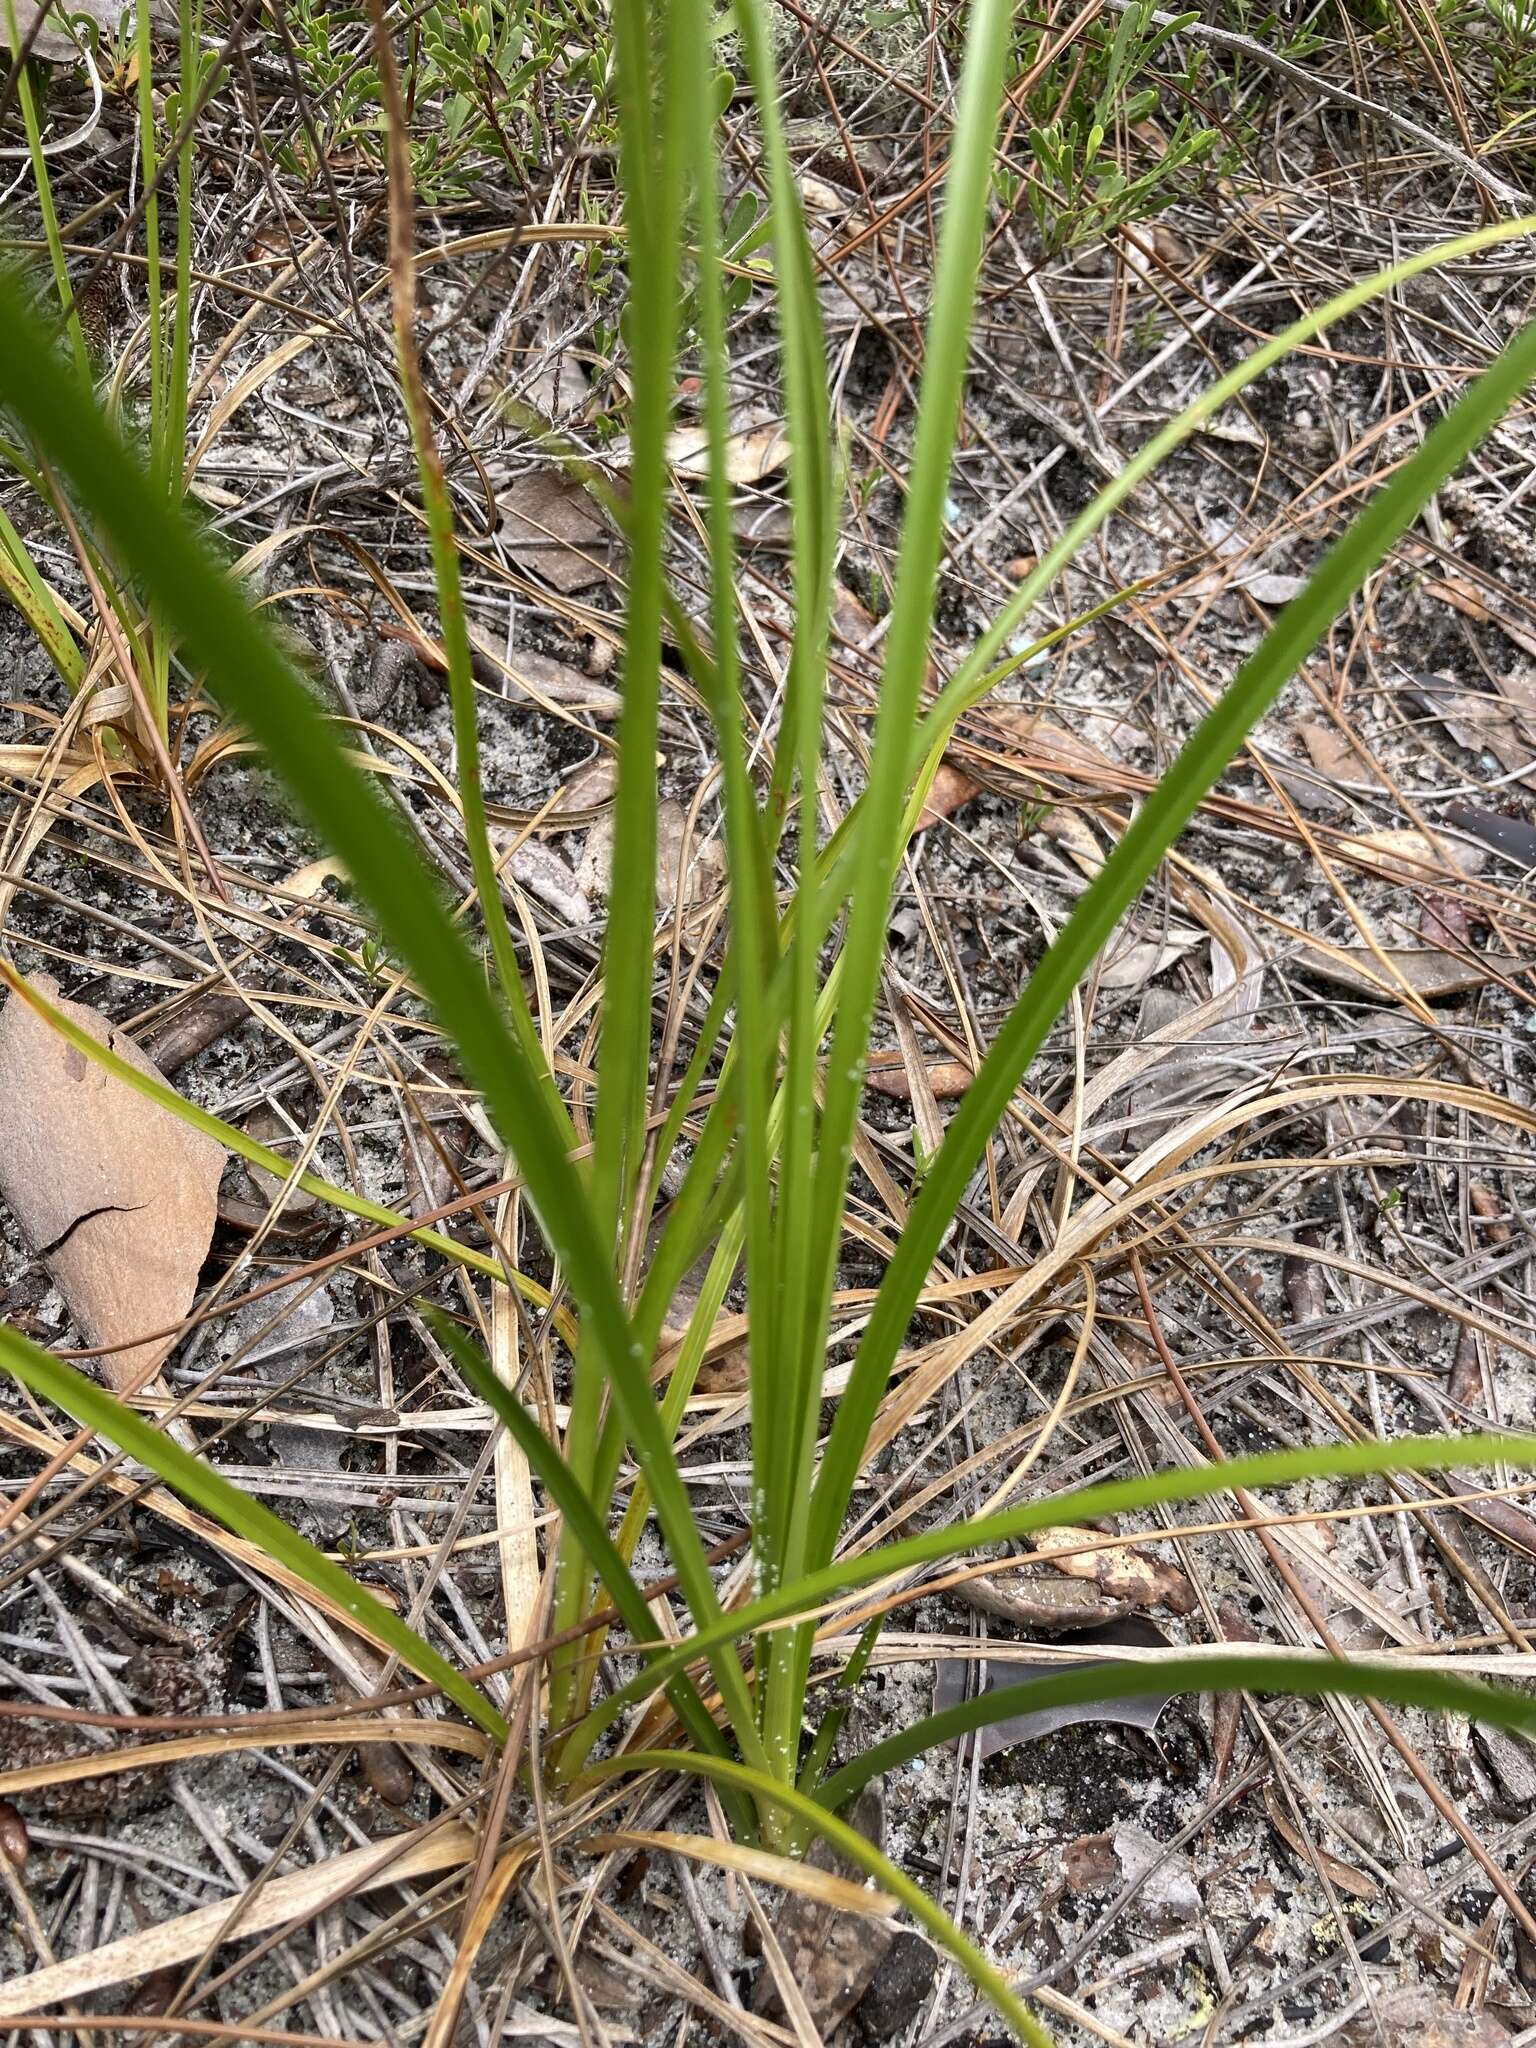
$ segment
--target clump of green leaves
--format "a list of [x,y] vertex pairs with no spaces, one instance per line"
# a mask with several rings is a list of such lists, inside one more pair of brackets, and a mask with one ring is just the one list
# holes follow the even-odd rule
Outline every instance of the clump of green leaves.
[[[690,1771],[716,1784],[736,1831],[793,1853],[822,1833],[906,1904],[1029,2043],[1048,2039],[1004,1976],[915,1886],[837,1816],[868,1774],[960,1731],[953,1716],[923,1720],[874,1749],[843,1759],[846,1687],[819,1729],[806,1727],[818,1609],[858,1586],[1056,1525],[1254,1486],[1473,1463],[1536,1469],[1532,1440],[1470,1437],[1326,1445],[1053,1495],[847,1557],[842,1535],[909,1326],[990,1136],[1073,991],[1252,727],[1401,534],[1536,374],[1536,325],[1517,336],[1357,515],[1150,791],[1003,1022],[921,1178],[834,1403],[825,1379],[831,1314],[849,1213],[853,1145],[900,861],[956,721],[1029,654],[1016,637],[1046,591],[1175,447],[1285,354],[1443,257],[1464,260],[1533,223],[1488,228],[1359,283],[1256,349],[1139,450],[1042,557],[943,688],[931,693],[929,648],[1004,90],[1016,47],[1009,0],[971,5],[866,787],[831,838],[819,832],[830,613],[842,509],[817,283],[760,0],[735,0],[741,47],[759,129],[791,459],[793,623],[781,717],[756,761],[743,693],[731,478],[728,248],[743,246],[721,198],[719,100],[705,0],[621,0],[614,15],[629,352],[627,566],[614,857],[591,1146],[580,1143],[529,1004],[503,904],[480,785],[474,692],[451,507],[415,348],[407,141],[389,44],[378,45],[389,154],[395,334],[432,552],[454,718],[460,803],[483,923],[478,948],[451,916],[418,850],[336,735],[280,645],[98,412],[13,281],[0,276],[0,398],[21,438],[71,486],[172,623],[218,701],[258,739],[301,813],[341,860],[377,919],[379,940],[441,1023],[524,1179],[529,1205],[577,1312],[555,1326],[569,1345],[568,1422],[557,1440],[496,1377],[460,1327],[439,1317],[438,1335],[468,1384],[519,1443],[561,1518],[545,1755],[555,1786],[638,1768]],[[691,1061],[657,1122],[653,1094],[658,738],[667,631],[714,728],[729,869],[729,933]],[[728,1289],[744,1270],[749,1299],[752,1600],[727,1610],[695,1519],[677,1439],[704,1345]],[[62,1361],[0,1331],[0,1362],[341,1601],[338,1571]],[[1536,1703],[1404,1663],[1194,1654],[1167,1660],[1160,1683],[1403,1700],[1536,1730]],[[668,442],[685,348],[697,361],[708,436],[706,608],[701,631],[670,585]],[[679,1646],[660,1641],[632,1560],[654,1518],[692,1631]],[[354,1605],[349,1611],[495,1733],[495,1713],[401,1624]],[[684,1746],[594,1759],[599,1741],[630,1709],[665,1695]],[[251,1156],[252,1143],[80,1033],[79,1050]],[[668,1377],[652,1380],[663,1330],[684,1273],[708,1253],[710,1270]],[[532,1283],[493,1256],[420,1231],[432,1250],[527,1294]],[[634,1674],[602,1698],[595,1677],[615,1610]],[[1049,1680],[1050,1698],[1101,1694],[1119,1681],[1095,1668]],[[1149,62],[1141,12],[1113,70],[1120,92]],[[1018,1707],[1006,1691],[965,1705],[966,1727]],[[1075,164],[1098,162],[1101,120],[1082,131]],[[325,1199],[380,1220],[357,1196],[306,1180]],[[655,1218],[663,1166],[679,1168],[664,1218]]]
[[[416,189],[434,203],[462,197],[480,180],[509,172],[521,178],[559,139],[564,107],[578,95],[606,104],[610,34],[583,0],[549,0],[535,8],[525,0],[442,0],[413,12],[403,73]],[[312,117],[278,152],[283,166],[308,183],[321,172],[317,156],[361,151],[382,159],[382,108],[380,82],[362,9],[333,7],[324,0],[289,0],[287,20]]]
[[[1185,189],[1194,169],[1212,164],[1222,137],[1196,111],[1206,72],[1204,53],[1191,44],[1180,61],[1178,34],[1199,16],[1190,13],[1159,25],[1154,0],[1139,0],[1122,14],[1095,22],[1048,64],[1027,98],[1034,172],[1025,182],[1028,203],[1047,253],[1054,255],[1157,216]],[[1156,123],[1162,139],[1149,147],[1135,136],[1139,125]]]

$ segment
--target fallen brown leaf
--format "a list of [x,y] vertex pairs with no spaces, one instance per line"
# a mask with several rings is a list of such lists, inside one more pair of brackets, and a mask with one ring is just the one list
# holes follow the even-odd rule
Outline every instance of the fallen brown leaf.
[[562,594],[571,594],[604,582],[608,572],[609,534],[586,489],[560,470],[539,470],[520,477],[500,498],[502,539],[513,560]]
[[1097,1583],[1108,1596],[1142,1607],[1160,1607],[1177,1614],[1191,1613],[1198,1602],[1190,1583],[1179,1569],[1135,1547],[1083,1551],[1081,1547],[1088,1532],[1079,1526],[1046,1527],[1034,1533],[1033,1549],[1068,1575]]
[[938,768],[917,822],[916,829],[922,831],[946,818],[980,792],[980,786],[959,768],[947,761],[942,761]]
[[[912,1100],[912,1081],[897,1055],[876,1054],[866,1075],[867,1086],[893,1099],[907,1101]],[[957,1061],[939,1061],[926,1068],[928,1086],[937,1100],[955,1099],[964,1094],[974,1077],[971,1067]]]
[[[1374,1899],[1380,1896],[1380,1888],[1373,1879],[1324,1850],[1315,1847],[1316,1862],[1335,1889],[1360,1899]],[[1303,1839],[1284,1812],[1272,1785],[1265,1784],[1264,1793],[1266,1813],[1271,1825],[1304,1866],[1311,1867],[1314,1862]]]
[[[216,1140],[141,1096],[60,1036],[15,993],[0,1013],[0,1189],[28,1240],[43,1259],[89,1344],[114,1347],[100,1364],[108,1383],[121,1390],[166,1355],[172,1339],[145,1335],[177,1324],[187,1314],[211,1239],[225,1154]],[[38,974],[31,984],[73,1023],[148,1076],[162,1078],[149,1057],[94,1009],[61,998],[51,978]]]
[[[725,445],[725,469],[729,481],[738,485],[758,482],[783,465],[789,453],[789,438],[781,423],[772,422],[730,434]],[[682,426],[674,429],[667,442],[667,461],[683,476],[701,480],[707,477],[709,466],[709,433],[704,426]]]
[[[1470,957],[1434,947],[1408,947],[1383,944],[1380,952],[1416,995],[1426,1000],[1437,1000],[1484,987],[1495,976],[1509,977],[1524,971],[1527,964],[1512,956],[1487,953]],[[1321,979],[1387,1000],[1400,993],[1388,969],[1374,952],[1363,946],[1334,946],[1297,934],[1300,950],[1296,964]]]
[[1376,789],[1384,787],[1381,777],[1362,750],[1358,752],[1334,725],[1320,721],[1303,720],[1297,723],[1296,730],[1314,767],[1322,774],[1338,782]]
[[[800,1991],[820,2038],[829,2038],[865,1992],[895,1942],[895,1930],[882,1919],[838,1909],[835,1892],[822,1899],[802,1891],[786,1892],[773,1921],[773,1931],[793,1982]],[[884,1847],[884,1803],[878,1783],[862,1793],[853,1810],[852,1823],[878,1847]],[[856,1884],[863,1875],[818,1839],[805,1858],[807,1864],[834,1877],[844,1872]],[[752,2003],[763,2017],[780,2017],[783,2009],[771,1969],[764,1968]]]

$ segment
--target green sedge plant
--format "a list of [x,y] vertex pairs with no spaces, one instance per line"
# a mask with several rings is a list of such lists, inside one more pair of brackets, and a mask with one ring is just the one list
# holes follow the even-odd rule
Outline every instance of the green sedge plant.
[[[215,700],[258,739],[301,816],[344,864],[390,952],[450,1039],[516,1164],[568,1304],[569,1424],[553,1441],[450,1318],[433,1325],[467,1383],[518,1441],[559,1515],[546,1765],[554,1788],[644,1768],[692,1771],[715,1785],[739,1833],[793,1854],[820,1832],[908,1906],[1026,2041],[1047,2038],[999,1971],[836,1812],[873,1773],[1021,1703],[1007,1692],[918,1723],[861,1756],[836,1756],[842,1710],[819,1732],[805,1726],[818,1611],[863,1586],[1051,1526],[1297,1480],[1472,1466],[1536,1471],[1536,1440],[1475,1435],[1323,1446],[1056,1494],[847,1557],[838,1548],[873,1427],[933,1265],[987,1141],[1072,992],[1259,718],[1429,498],[1536,377],[1536,326],[1518,334],[1359,513],[1151,791],[1005,1020],[923,1176],[836,1402],[824,1399],[824,1370],[861,1092],[884,960],[888,906],[904,848],[956,720],[1029,655],[1010,651],[1046,589],[1172,449],[1287,351],[1434,263],[1466,260],[1534,223],[1490,226],[1362,282],[1255,350],[1142,449],[1041,560],[947,684],[930,692],[928,652],[1000,115],[1017,33],[1006,0],[971,0],[903,523],[866,786],[844,819],[824,834],[819,799],[840,480],[816,284],[760,0],[736,0],[735,23],[761,149],[790,461],[794,619],[778,726],[760,768],[749,755],[736,612],[726,335],[731,299],[716,128],[724,99],[704,0],[619,0],[612,24],[626,258],[630,492],[621,509],[628,550],[613,896],[605,949],[594,1144],[584,1158],[526,995],[485,821],[458,548],[416,351],[408,138],[382,9],[373,15],[388,139],[395,327],[402,391],[416,451],[453,706],[461,805],[479,901],[481,943],[457,924],[418,851],[186,514],[114,432],[18,278],[0,277],[0,400],[33,464],[66,481],[97,539],[138,578]],[[702,1029],[657,1131],[652,1126],[657,741],[666,635],[675,642],[714,724],[728,865],[729,923]],[[752,1598],[727,1609],[695,1523],[675,1443],[710,1328],[738,1277],[749,1298]],[[72,1367],[4,1331],[0,1359],[26,1386],[100,1432],[336,1602],[347,1574]],[[1536,1730],[1536,1702],[1440,1672],[1284,1654],[1188,1653],[1160,1665],[1159,1684],[1400,1700]],[[704,491],[710,598],[705,630],[689,623],[667,582],[668,439],[686,336],[694,346],[711,461]],[[658,1642],[633,1557],[648,1522],[664,1543],[691,1629],[679,1645]],[[494,1735],[500,1716],[395,1619],[387,1643]],[[680,1747],[599,1755],[596,1746],[663,1693],[675,1714]],[[683,1274],[707,1252],[709,1274],[665,1384],[652,1384],[660,1337]],[[609,1608],[618,1612],[634,1674],[597,1700],[595,1652]],[[1120,1680],[1098,1668],[1030,1686],[1029,1701],[1107,1696]],[[531,1282],[490,1255],[414,1230],[435,1249],[530,1295]],[[120,1077],[223,1135],[225,1126],[119,1062]],[[654,1243],[649,1222],[686,1125],[690,1149]],[[317,1181],[324,1197],[403,1234],[413,1225]],[[7,970],[16,997],[50,1007]],[[624,1465],[638,1476],[618,1514]]]
[[[177,70],[170,88],[157,95],[149,7],[136,8],[124,77],[134,78],[146,294],[143,381],[126,379],[127,358],[107,382],[109,410],[146,448],[149,471],[168,500],[179,505],[185,491],[191,338],[196,113],[215,82],[203,32],[203,0],[179,0],[176,21]],[[142,603],[131,571],[74,510],[45,463],[31,464],[23,451],[0,444],[0,458],[28,479],[63,522],[99,602],[112,613],[112,639],[131,665],[135,715],[124,727],[162,767],[168,727],[175,636],[152,599]],[[88,385],[98,375],[63,241],[36,91],[25,65],[15,80],[35,198],[63,329],[76,373]],[[9,518],[0,517],[0,589],[27,619],[71,693],[83,686],[87,672],[76,629]],[[167,194],[173,201],[173,239],[168,259],[163,243]],[[16,0],[0,0],[13,42],[17,33]],[[173,164],[166,156],[164,141],[179,139]]]

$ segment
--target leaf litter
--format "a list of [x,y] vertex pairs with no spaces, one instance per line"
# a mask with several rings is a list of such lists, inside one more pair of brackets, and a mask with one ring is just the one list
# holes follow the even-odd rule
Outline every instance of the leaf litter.
[[[146,1098],[63,1039],[14,992],[0,1012],[0,1189],[34,1251],[43,1260],[90,1346],[107,1348],[98,1367],[118,1391],[140,1383],[166,1355],[189,1308],[212,1238],[225,1155],[217,1141]],[[72,1022],[149,1077],[161,1078],[149,1057],[95,1009],[63,998],[51,978],[38,973],[32,985]]]

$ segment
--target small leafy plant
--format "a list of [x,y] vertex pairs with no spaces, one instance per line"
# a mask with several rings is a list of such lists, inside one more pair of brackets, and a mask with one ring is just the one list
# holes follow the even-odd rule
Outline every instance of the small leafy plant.
[[[413,14],[404,90],[413,113],[411,151],[414,180],[424,196],[439,203],[461,197],[491,169],[525,176],[550,148],[539,86],[546,78],[559,79],[569,91],[579,74],[600,98],[606,87],[605,27],[575,0],[552,0],[534,9],[523,0],[442,0]],[[366,12],[328,5],[325,0],[292,0],[286,13],[301,81],[313,118],[278,154],[285,167],[307,182],[319,178],[327,154],[381,153],[381,83],[369,49]]]
[[[1157,67],[1196,16],[1189,13],[1164,21],[1152,0],[1137,0],[1123,12],[1087,27],[1080,36],[1061,39],[1065,45],[1045,64],[1028,97],[1034,175],[1027,180],[1028,203],[1048,255],[1110,235],[1124,225],[1148,222],[1177,198],[1193,168],[1211,161],[1221,144],[1219,132],[1201,120],[1197,110],[1204,69],[1201,52],[1194,48],[1177,76],[1164,78]],[[1139,124],[1168,123],[1152,146],[1139,145],[1133,135]]]
[[[476,946],[453,920],[420,856],[180,506],[111,429],[15,276],[0,279],[0,396],[35,469],[65,478],[101,546],[134,572],[216,700],[259,740],[301,814],[341,860],[378,921],[378,939],[449,1034],[517,1168],[572,1309],[557,1324],[569,1347],[569,1423],[557,1443],[447,1316],[434,1329],[467,1382],[518,1441],[559,1515],[545,1766],[555,1789],[644,1769],[692,1772],[714,1783],[739,1834],[792,1856],[821,1834],[909,1907],[1027,2042],[1048,2038],[1003,1974],[838,1813],[875,1772],[1022,1704],[1017,1688],[989,1694],[839,1761],[846,1701],[879,1631],[875,1613],[821,1723],[806,1720],[820,1619],[862,1586],[1051,1526],[1301,1479],[1497,1463],[1536,1470],[1532,1439],[1472,1436],[1326,1445],[1056,1494],[849,1556],[840,1544],[875,1422],[935,1262],[988,1138],[1074,989],[1248,732],[1397,537],[1536,374],[1536,326],[1517,336],[1360,512],[1149,794],[1006,1018],[922,1177],[837,1398],[828,1399],[826,1360],[859,1108],[898,865],[956,720],[1023,660],[1016,638],[1040,596],[1171,449],[1288,351],[1437,260],[1468,257],[1533,225],[1493,226],[1364,281],[1256,350],[1143,448],[1028,575],[954,676],[934,691],[926,680],[944,520],[1014,24],[1006,0],[972,0],[867,782],[844,821],[824,836],[817,807],[840,489],[814,268],[759,0],[736,0],[735,19],[763,156],[791,467],[793,622],[780,723],[760,771],[750,761],[741,685],[729,454],[728,275],[716,137],[721,97],[705,0],[618,0],[614,25],[630,354],[628,558],[613,892],[606,940],[593,1144],[584,1155],[531,1011],[486,825],[458,550],[416,350],[409,151],[393,48],[375,7],[376,60],[389,154],[394,315],[400,379],[420,471],[455,725],[459,794],[482,920]],[[664,635],[676,644],[715,728],[729,874],[729,926],[695,1053],[652,1127],[658,731]],[[6,1330],[0,1357],[14,1374],[244,1534],[433,1682],[499,1742],[508,1730],[492,1702],[294,1532],[89,1379]],[[728,1605],[700,1539],[676,1446],[684,1409],[726,1292],[744,1271],[749,1309],[752,1597]],[[1161,1685],[1361,1696],[1451,1709],[1536,1731],[1536,1704],[1510,1691],[1406,1666],[1222,1650],[1169,1658]],[[684,339],[696,343],[709,443],[707,625],[691,627],[667,580],[668,440]],[[97,1046],[7,968],[13,999],[34,1002],[83,1053],[264,1165],[286,1163]],[[307,1188],[547,1305],[551,1297],[516,1270],[309,1176]],[[662,1643],[632,1566],[643,1527],[656,1524],[692,1625],[681,1643]],[[707,1252],[709,1274],[666,1378],[652,1383],[662,1332],[684,1273]],[[1030,1684],[1030,1706],[1108,1696],[1123,1680],[1097,1667]],[[598,1699],[596,1657],[616,1613],[632,1675]],[[1149,56],[1139,12],[1114,74],[1117,85]],[[1071,147],[1079,183],[1102,146],[1091,121]],[[645,1748],[610,1747],[629,1716],[656,1732]],[[650,1231],[666,1167],[677,1171],[663,1227]],[[615,1502],[624,1465],[638,1473],[621,1516]]]

